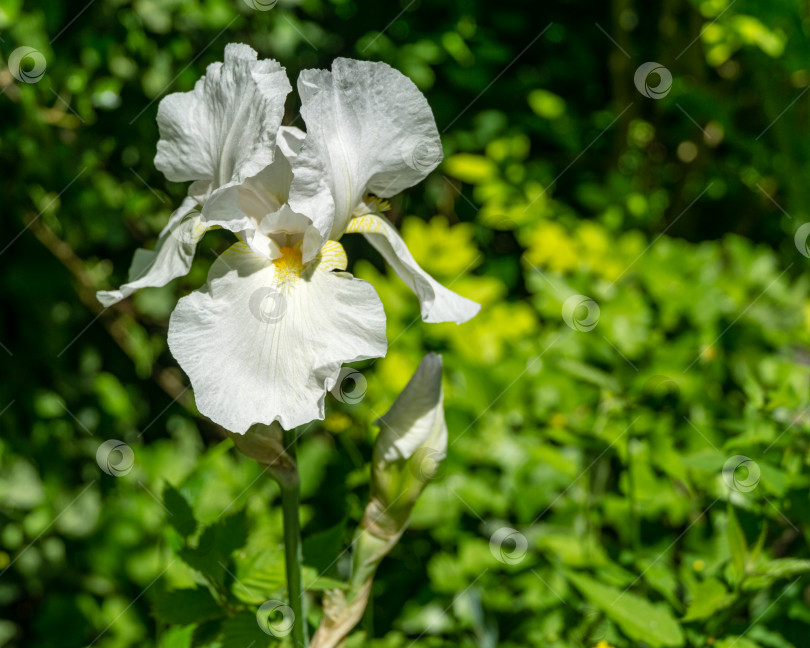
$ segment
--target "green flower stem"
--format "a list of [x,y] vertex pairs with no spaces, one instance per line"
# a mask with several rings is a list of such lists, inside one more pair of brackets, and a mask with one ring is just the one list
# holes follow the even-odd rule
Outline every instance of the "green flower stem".
[[[304,609],[304,595],[301,579],[301,570],[302,558],[300,536],[299,503],[300,485],[297,478],[294,483],[281,483],[286,573],[288,589],[289,603],[295,616],[292,631],[293,644],[295,648],[307,648],[308,644],[307,624]],[[286,452],[295,462],[296,456],[296,434],[294,430],[285,430],[284,435],[284,444],[286,448]]]

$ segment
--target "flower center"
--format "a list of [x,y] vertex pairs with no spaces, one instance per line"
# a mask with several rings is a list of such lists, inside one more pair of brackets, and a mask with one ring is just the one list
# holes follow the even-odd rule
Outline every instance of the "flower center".
[[298,279],[304,270],[305,266],[302,262],[302,255],[300,246],[292,247],[284,246],[280,248],[282,256],[272,261],[276,270],[276,274],[279,280],[294,280]]

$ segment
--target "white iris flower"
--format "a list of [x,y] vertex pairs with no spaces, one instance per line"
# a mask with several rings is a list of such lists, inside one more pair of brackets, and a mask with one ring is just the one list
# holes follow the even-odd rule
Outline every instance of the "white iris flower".
[[419,267],[397,232],[381,213],[380,201],[418,183],[441,161],[441,148],[434,118],[424,97],[409,79],[383,63],[336,59],[331,70],[303,70],[297,82],[307,131],[281,126],[285,99],[290,90],[284,69],[273,60],[257,60],[256,52],[244,44],[227,45],[224,62],[211,65],[192,91],[163,98],[157,114],[161,135],[155,164],[172,181],[192,181],[188,195],[159,237],[155,251],[136,250],[127,283],[118,290],[99,292],[99,301],[108,306],[144,287],[163,285],[188,272],[198,242],[207,229],[219,227],[234,231],[240,239],[213,263],[206,286],[181,299],[171,317],[168,340],[171,351],[191,379],[199,411],[232,432],[243,433],[253,424],[277,422],[288,429],[324,416],[325,393],[334,386],[343,363],[386,355],[385,314],[373,286],[346,273],[347,257],[339,240],[344,233],[362,233],[418,296],[426,322],[468,321],[480,307],[439,284]]

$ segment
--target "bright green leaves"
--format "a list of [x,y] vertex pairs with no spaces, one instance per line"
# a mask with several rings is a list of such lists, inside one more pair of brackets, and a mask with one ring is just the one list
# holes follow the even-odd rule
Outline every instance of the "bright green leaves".
[[[163,497],[168,522],[180,536],[179,556],[207,585],[168,591],[157,598],[152,606],[156,620],[171,626],[195,625],[187,643],[178,643],[178,648],[202,648],[216,643],[221,648],[243,648],[249,644],[258,648],[267,644],[269,638],[258,626],[252,601],[247,603],[237,596],[239,588],[246,585],[235,582],[234,573],[237,569],[232,563],[232,554],[246,544],[248,536],[247,518],[244,511],[234,512],[204,527],[199,524],[189,503],[177,489],[167,485]],[[182,637],[169,632],[172,642],[181,642]],[[258,596],[258,604],[264,600]]]
[[244,545],[247,539],[247,524],[244,512],[237,512],[205,528],[200,535],[195,547],[188,544],[180,550],[179,555],[187,564],[205,576],[220,585],[224,585],[227,579],[226,565],[232,552]]
[[191,508],[183,496],[171,486],[167,486],[163,493],[164,504],[169,514],[169,522],[178,532],[182,537],[187,538],[195,533],[197,525]]
[[263,648],[269,644],[270,637],[261,630],[257,621],[256,614],[249,611],[242,611],[222,623],[221,642],[221,648],[244,648],[251,646],[258,648]]
[[586,599],[605,613],[630,638],[647,644],[653,648],[675,647],[684,645],[684,636],[680,626],[667,605],[662,603],[652,603],[631,592],[608,586],[583,574],[569,573],[568,578]]
[[725,585],[716,578],[708,578],[697,585],[692,592],[692,599],[686,614],[683,618],[684,622],[704,620],[710,618],[717,612],[726,608],[737,598],[729,594]]
[[747,542],[745,535],[732,505],[728,505],[728,516],[727,531],[733,569],[736,584],[740,584],[745,577],[746,569]]
[[768,587],[778,580],[794,578],[810,572],[810,560],[793,558],[782,558],[763,562],[754,568],[745,583],[744,588],[747,590],[758,590]]
[[303,555],[305,564],[311,566],[319,573],[335,573],[337,562],[344,545],[344,538],[346,531],[345,519],[338,524],[319,532],[310,535],[303,540]]
[[220,606],[207,589],[198,587],[191,589],[181,589],[168,592],[157,599],[153,608],[155,616],[159,621],[168,624],[186,625],[192,623],[198,623],[223,616]]

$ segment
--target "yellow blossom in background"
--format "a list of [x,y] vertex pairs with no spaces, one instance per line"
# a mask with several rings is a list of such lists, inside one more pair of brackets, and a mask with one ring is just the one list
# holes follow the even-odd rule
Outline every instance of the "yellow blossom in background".
[[444,216],[437,216],[426,222],[417,218],[410,217],[405,219],[402,224],[403,237],[417,262],[439,277],[452,281],[475,268],[479,264],[480,253],[473,240],[474,226],[469,223],[459,223],[451,226]]
[[527,249],[525,257],[530,264],[540,268],[547,268],[553,271],[561,273],[569,272],[577,267],[579,256],[577,246],[562,226],[557,223],[544,221],[539,223],[528,235],[525,242]]

